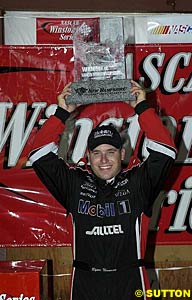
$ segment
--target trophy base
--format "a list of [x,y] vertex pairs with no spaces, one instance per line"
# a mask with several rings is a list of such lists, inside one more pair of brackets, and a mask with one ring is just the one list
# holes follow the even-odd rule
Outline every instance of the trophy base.
[[84,105],[92,103],[108,102],[127,101],[131,101],[137,99],[132,95],[130,93],[131,83],[129,79],[116,79],[112,80],[93,80],[74,82],[71,85],[72,92],[70,96],[67,97],[66,102],[68,104],[82,104]]

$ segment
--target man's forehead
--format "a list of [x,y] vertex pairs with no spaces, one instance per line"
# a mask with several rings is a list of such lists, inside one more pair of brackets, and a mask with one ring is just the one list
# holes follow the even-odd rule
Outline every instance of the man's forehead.
[[93,149],[92,152],[97,151],[102,151],[100,150],[104,151],[105,149],[105,151],[112,150],[120,150],[118,149],[112,145],[108,144],[102,144],[98,146]]

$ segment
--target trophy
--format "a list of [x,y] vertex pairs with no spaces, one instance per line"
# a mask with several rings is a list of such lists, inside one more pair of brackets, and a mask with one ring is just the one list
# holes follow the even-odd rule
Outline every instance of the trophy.
[[82,22],[81,25],[74,28],[73,40],[74,60],[74,81],[71,86],[72,91],[71,95],[67,97],[67,104],[86,104],[102,102],[121,101],[135,100],[135,96],[130,94],[130,89],[131,85],[130,80],[126,78],[126,68],[124,52],[123,22],[121,18],[102,18],[98,19],[93,19],[94,25]]

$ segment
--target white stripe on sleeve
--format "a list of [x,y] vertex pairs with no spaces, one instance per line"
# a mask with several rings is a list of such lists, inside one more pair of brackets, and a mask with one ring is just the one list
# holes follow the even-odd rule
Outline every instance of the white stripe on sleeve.
[[147,139],[147,143],[146,144],[147,148],[148,148],[155,151],[162,153],[168,156],[169,156],[174,159],[176,158],[176,154],[175,151],[169,148],[165,145],[161,144],[151,140]]
[[29,159],[31,163],[32,164],[39,159],[45,155],[51,152],[56,153],[57,153],[58,149],[58,146],[53,142],[50,143],[45,146],[44,146],[38,150],[33,154],[29,157]]

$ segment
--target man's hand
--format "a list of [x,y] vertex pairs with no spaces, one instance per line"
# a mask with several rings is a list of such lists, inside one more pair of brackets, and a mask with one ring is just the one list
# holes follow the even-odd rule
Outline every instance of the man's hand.
[[66,100],[67,96],[71,95],[71,82],[67,84],[64,88],[60,95],[58,95],[57,99],[58,103],[58,107],[59,106],[64,109],[70,113],[74,111],[78,105],[72,104],[66,104]]
[[145,100],[146,100],[146,93],[144,88],[139,84],[133,80],[131,80],[131,85],[132,85],[130,90],[131,94],[131,95],[135,95],[136,96],[136,100],[130,101],[126,101],[126,103],[127,103],[134,108],[135,108],[137,104]]

